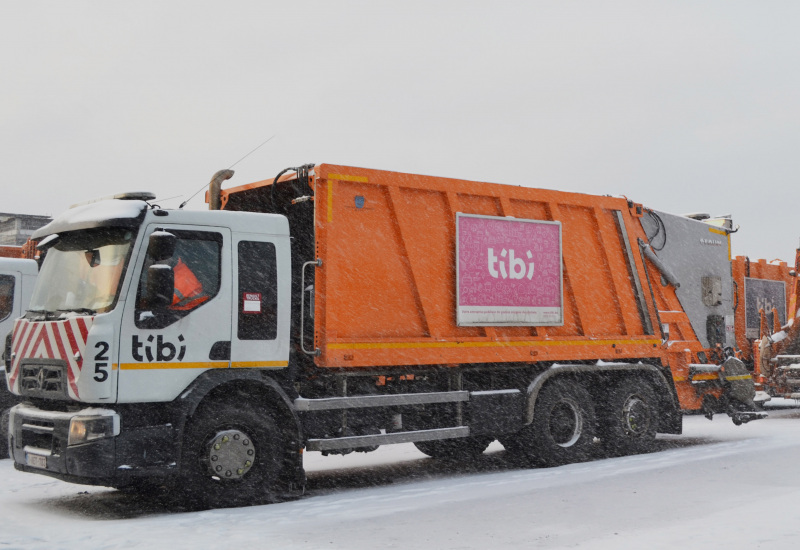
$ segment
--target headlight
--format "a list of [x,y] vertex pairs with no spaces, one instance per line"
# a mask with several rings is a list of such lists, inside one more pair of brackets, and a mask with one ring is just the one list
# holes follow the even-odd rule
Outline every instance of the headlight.
[[71,419],[68,438],[68,446],[76,445],[107,437],[113,437],[119,433],[118,425],[115,426],[115,417],[109,416],[76,416]]

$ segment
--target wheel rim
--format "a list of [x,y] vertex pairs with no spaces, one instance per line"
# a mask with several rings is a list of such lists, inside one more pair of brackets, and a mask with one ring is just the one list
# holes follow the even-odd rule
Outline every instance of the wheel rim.
[[256,456],[256,450],[251,438],[244,432],[234,429],[218,432],[210,441],[207,448],[208,469],[211,475],[222,480],[230,480],[241,479],[253,466]]
[[622,411],[623,426],[626,433],[639,437],[645,435],[648,431],[651,423],[650,410],[646,402],[637,396],[632,394],[625,402]]
[[568,400],[564,400],[556,404],[550,415],[549,422],[549,429],[551,437],[556,444],[561,447],[569,447],[575,444],[582,434],[583,429],[583,418],[577,403]]

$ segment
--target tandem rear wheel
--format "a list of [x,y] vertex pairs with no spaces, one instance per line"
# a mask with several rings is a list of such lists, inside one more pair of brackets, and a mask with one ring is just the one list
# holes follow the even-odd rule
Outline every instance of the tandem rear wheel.
[[641,453],[651,451],[654,447],[659,416],[657,399],[651,385],[643,378],[623,380],[610,388],[607,398],[601,408],[599,431],[605,453],[609,456],[618,456]]
[[576,382],[565,379],[554,379],[543,386],[535,403],[533,422],[514,434],[506,435],[500,440],[512,458],[527,463],[542,467],[549,467],[589,460],[593,456],[596,432],[596,414],[591,395],[583,386]]

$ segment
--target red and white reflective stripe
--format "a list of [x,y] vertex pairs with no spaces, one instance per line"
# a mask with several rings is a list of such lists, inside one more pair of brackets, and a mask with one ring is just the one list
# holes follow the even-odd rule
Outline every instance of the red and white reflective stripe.
[[78,317],[61,321],[33,322],[22,319],[15,321],[13,337],[13,350],[15,354],[9,375],[9,386],[13,387],[19,375],[20,362],[24,359],[33,358],[60,359],[67,362],[67,371],[68,391],[71,397],[78,399],[79,395],[77,385],[77,380],[80,374],[87,339],[93,318]]
[[[34,326],[32,323],[20,319],[15,321],[15,324],[13,340],[14,341],[13,352],[16,354],[15,357],[19,357],[22,351],[28,343],[32,335]],[[20,333],[19,337],[17,337],[17,333],[18,329]]]
[[33,334],[35,325],[22,319],[19,319],[15,321],[12,339],[13,343],[12,350],[14,359],[11,364],[11,370],[9,374],[9,387],[13,388],[15,382],[17,377],[19,364],[22,354],[22,350],[26,348]]

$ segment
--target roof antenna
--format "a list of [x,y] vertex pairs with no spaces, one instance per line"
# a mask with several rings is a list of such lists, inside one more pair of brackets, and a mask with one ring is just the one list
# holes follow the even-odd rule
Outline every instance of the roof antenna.
[[[233,174],[232,168],[240,162],[249,156],[264,145],[273,139],[278,134],[275,134],[263,142],[230,166],[227,170],[230,171],[230,175],[224,179],[229,179]],[[202,190],[208,186],[206,185],[201,186],[197,191],[179,205],[178,209],[183,209],[184,206]],[[216,173],[215,176],[216,179]]]

